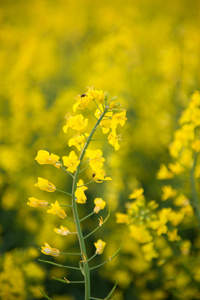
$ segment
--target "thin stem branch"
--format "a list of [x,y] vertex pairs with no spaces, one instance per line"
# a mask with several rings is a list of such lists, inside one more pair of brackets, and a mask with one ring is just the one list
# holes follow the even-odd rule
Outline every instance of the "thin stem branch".
[[87,235],[83,238],[85,239],[88,238],[88,237],[98,230],[100,227],[101,229],[101,226],[107,221],[110,216],[110,211],[109,209],[109,213],[105,220],[101,223],[101,225],[100,225]]
[[121,249],[122,248],[122,244],[119,249],[116,251],[112,257],[108,257],[110,258],[104,262],[103,263],[96,266],[90,268],[90,270],[93,270],[105,264],[113,259],[118,253]]
[[38,287],[39,290],[43,295],[46,299],[52,300],[53,299],[49,297],[39,288]]
[[70,196],[72,196],[72,194],[64,191],[56,188],[56,191],[66,194]]
[[51,277],[56,280],[67,284],[76,283],[85,283],[85,281],[71,281],[67,280],[64,276],[64,279],[62,279],[55,277]]
[[95,212],[93,210],[93,212],[84,217],[85,218],[80,219],[80,223],[81,222],[94,214]]
[[78,270],[80,271],[81,269],[77,267],[69,266],[64,265],[56,263],[53,262],[40,259],[37,260],[48,264],[54,265],[60,267],[71,269]]
[[68,169],[64,168],[61,164],[61,168],[73,178],[75,177],[68,171],[66,170]]

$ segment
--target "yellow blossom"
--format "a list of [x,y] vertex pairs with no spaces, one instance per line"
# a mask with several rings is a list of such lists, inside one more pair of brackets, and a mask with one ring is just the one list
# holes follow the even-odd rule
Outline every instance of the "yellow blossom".
[[105,176],[105,171],[103,169],[100,169],[96,170],[95,174],[93,174],[93,179],[98,183],[102,183],[104,181],[108,181],[113,180],[109,177],[105,177],[106,175]]
[[102,226],[104,221],[103,220],[102,215],[99,219],[98,217],[99,222],[99,226]]
[[150,261],[154,258],[157,258],[159,256],[157,252],[156,252],[154,248],[154,244],[155,243],[152,242],[148,243],[144,245],[141,246],[141,249],[144,255],[145,260]]
[[193,150],[197,151],[195,152],[200,152],[200,140],[195,140],[192,144],[191,146]]
[[140,243],[146,243],[150,242],[153,238],[150,233],[147,229],[146,226],[142,225],[137,225],[131,224],[129,227],[130,231],[130,235]]
[[112,126],[111,124],[112,129],[116,129],[117,125],[120,124],[122,126],[124,126],[126,119],[127,121],[126,114],[126,110],[122,110],[124,111],[117,113],[112,116]]
[[28,205],[32,207],[46,207],[48,206],[48,202],[43,200],[39,200],[33,197],[28,198],[29,202],[27,202]]
[[188,255],[190,251],[191,245],[191,241],[189,240],[186,240],[182,241],[180,248],[182,254],[184,255]]
[[106,113],[104,118],[103,119],[100,123],[100,125],[102,128],[103,133],[106,134],[109,132],[112,125],[112,120],[111,118],[113,114],[114,113],[110,111]]
[[114,147],[116,151],[119,150],[120,146],[118,141],[121,140],[121,135],[117,135],[115,130],[112,130],[108,136],[108,140],[109,144],[110,144]]
[[33,186],[35,186],[41,189],[42,190],[44,190],[48,192],[54,192],[56,189],[56,187],[50,182],[46,179],[39,177],[38,178],[38,182]]
[[98,254],[102,254],[105,246],[107,244],[105,242],[100,239],[95,243],[94,244],[96,249],[96,253]]
[[68,171],[72,173],[74,173],[77,169],[78,164],[79,166],[80,161],[77,156],[74,151],[71,151],[69,155],[70,156],[64,156],[62,157],[64,166],[68,167],[67,168],[67,172]]
[[98,169],[101,169],[105,160],[106,159],[102,157],[103,154],[101,150],[99,149],[95,150],[91,150],[87,149],[86,152],[86,157],[90,158],[89,159],[89,164],[90,166],[94,171]]
[[185,206],[189,204],[189,199],[183,194],[181,194],[177,196],[174,200],[174,204],[177,206]]
[[184,172],[184,170],[185,170],[183,166],[182,166],[177,162],[173,163],[175,164],[170,163],[168,166],[171,171],[176,175],[178,175]]
[[41,252],[46,255],[57,256],[59,256],[60,252],[58,249],[53,248],[47,243],[45,243],[45,246],[40,247],[42,248]]
[[84,187],[84,183],[82,179],[80,179],[77,184],[77,188],[75,192],[76,202],[82,204],[84,204],[86,202],[87,198],[84,192],[84,191],[88,189],[85,185]]
[[51,209],[48,210],[47,213],[53,214],[58,216],[63,219],[67,216],[65,212],[60,206],[58,202],[59,201],[55,201],[55,204],[51,204]]
[[160,180],[165,179],[170,179],[174,177],[174,174],[168,170],[165,164],[162,164],[160,167],[160,168],[157,174],[157,179],[162,179]]
[[54,228],[54,230],[57,234],[65,236],[67,236],[70,232],[66,227],[62,226],[59,227],[61,228]]
[[177,235],[177,229],[172,230],[174,231],[168,231],[167,234],[169,241],[172,241],[170,242],[175,241],[180,241],[181,240],[180,236]]
[[96,99],[99,100],[100,103],[103,103],[104,98],[104,94],[102,90],[93,90],[93,87],[88,87],[88,90],[86,94],[87,95],[89,99],[94,100]]
[[97,214],[100,210],[104,209],[105,205],[106,207],[106,202],[101,198],[95,198],[94,202],[96,206],[95,205],[94,212]]
[[199,105],[200,107],[200,92],[199,91],[195,91],[192,95],[191,98],[191,102],[192,106],[198,107]]
[[136,189],[129,195],[129,199],[135,199],[142,195],[144,191],[144,189],[142,188],[138,188],[140,189]]
[[130,219],[129,215],[122,213],[116,213],[116,222],[119,223],[124,223],[129,224],[130,220]]
[[89,136],[89,134],[88,133],[84,133],[84,135],[81,133],[77,133],[79,134],[76,134],[72,137],[74,138],[69,139],[68,143],[69,147],[74,146],[75,146],[80,152],[83,147],[86,141],[86,138],[84,138]]
[[75,98],[76,102],[77,101],[73,106],[73,110],[75,113],[77,109],[84,109],[88,106],[91,101],[91,100],[85,92],[84,94],[80,95],[79,95],[76,97]]
[[55,166],[56,168],[60,168],[61,164],[59,161],[59,156],[56,155],[52,153],[51,152],[51,156],[48,151],[44,150],[39,150],[35,159],[38,163],[42,165],[45,164],[51,164]]
[[73,117],[72,118],[71,114],[70,114],[66,115],[67,124],[63,127],[64,134],[65,133],[67,133],[68,129],[69,128],[70,128],[76,131],[82,132],[84,130],[88,123],[88,119],[84,119],[83,115],[81,114],[77,115]]
[[173,189],[172,188],[169,184],[168,186],[163,186],[162,189],[163,193],[161,198],[162,198],[163,201],[167,200],[167,199],[175,197],[177,195],[177,191]]
[[177,226],[183,219],[184,217],[184,213],[180,212],[171,211],[170,215],[169,215],[168,219],[171,223],[173,226]]

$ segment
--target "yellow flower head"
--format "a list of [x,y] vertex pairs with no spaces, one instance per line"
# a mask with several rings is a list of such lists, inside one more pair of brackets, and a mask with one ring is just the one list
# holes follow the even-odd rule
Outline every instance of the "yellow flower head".
[[130,220],[130,219],[129,215],[122,213],[116,213],[116,222],[119,223],[124,223],[129,224]]
[[91,101],[91,100],[86,93],[85,94],[79,95],[76,97],[75,98],[76,102],[77,101],[73,106],[73,110],[75,113],[77,109],[84,109],[88,106]]
[[135,190],[129,195],[129,199],[136,199],[143,194],[144,190],[143,188],[140,188]]
[[67,172],[68,171],[72,173],[74,173],[77,169],[78,164],[79,166],[80,161],[76,155],[74,151],[71,151],[69,155],[70,156],[64,156],[62,157],[64,166],[68,167],[67,168]]
[[103,103],[104,98],[104,94],[102,90],[98,91],[99,90],[93,90],[93,87],[88,87],[88,92],[85,94],[87,95],[89,99],[93,100],[97,100],[95,99],[99,100],[100,103]]
[[111,121],[112,119],[111,118],[113,114],[113,112],[109,111],[105,114],[105,115],[101,122],[100,121],[100,125],[102,128],[103,133],[106,134],[109,132],[112,125],[112,121]]
[[176,196],[177,195],[177,191],[173,189],[172,188],[169,184],[168,186],[163,186],[162,189],[163,194],[162,195],[161,199],[164,201],[170,198],[172,198]]
[[102,217],[102,215],[99,219],[98,217],[99,222],[99,226],[102,226],[104,221]]
[[173,242],[174,241],[180,241],[181,240],[180,236],[177,235],[177,229],[173,229],[175,230],[169,231],[167,233],[169,241]]
[[86,157],[90,158],[89,159],[89,164],[91,168],[95,171],[95,170],[100,169],[103,167],[103,164],[105,160],[106,159],[102,157],[103,154],[101,150],[97,149],[98,150],[88,150],[90,149],[86,150]]
[[112,129],[116,129],[117,125],[120,124],[122,126],[124,126],[126,119],[127,121],[126,114],[126,110],[122,110],[124,111],[117,113],[112,116],[112,126],[111,124]]
[[54,228],[54,230],[57,234],[65,236],[67,236],[70,232],[66,227],[62,226],[59,227],[61,228]]
[[115,130],[113,129],[108,136],[108,140],[109,144],[110,144],[114,147],[116,151],[119,150],[120,146],[118,141],[121,140],[121,135],[117,135]]
[[43,200],[39,200],[33,197],[28,198],[29,202],[27,202],[28,205],[32,207],[46,207],[48,206],[48,202]]
[[66,117],[67,123],[63,128],[64,133],[67,133],[68,129],[69,128],[70,128],[76,131],[82,132],[84,130],[88,123],[88,119],[84,119],[83,115],[81,114],[77,115],[73,117],[72,118],[71,114],[68,114]]
[[175,164],[170,163],[168,166],[171,171],[176,175],[178,175],[184,172],[185,168],[184,170],[184,166],[183,168],[178,162],[173,163]]
[[97,214],[100,210],[104,209],[105,205],[106,207],[106,202],[101,198],[95,198],[94,202],[96,206],[95,205],[94,212]]
[[56,155],[52,153],[51,156],[48,151],[43,150],[39,150],[37,155],[35,159],[38,163],[42,165],[45,164],[51,164],[55,166],[56,168],[60,168],[61,164],[59,161],[59,156]]
[[200,140],[195,140],[192,144],[192,149],[196,151],[196,152],[200,152]]
[[38,178],[38,182],[33,186],[35,186],[41,189],[42,190],[44,190],[48,192],[54,192],[56,189],[55,185],[54,185],[46,179],[39,177]]
[[174,177],[174,174],[168,170],[165,164],[162,164],[160,167],[160,168],[157,174],[157,179],[161,179],[159,180],[166,179],[170,179]]
[[94,175],[93,173],[93,179],[98,183],[103,183],[101,182],[106,181],[113,180],[109,177],[105,177],[106,175],[105,176],[105,171],[102,169],[98,169],[95,173]]
[[45,246],[40,247],[42,248],[41,252],[46,255],[57,256],[59,256],[60,252],[58,249],[53,248],[47,243],[45,243]]
[[107,244],[105,242],[100,239],[95,243],[94,244],[96,248],[96,253],[98,254],[102,254],[105,246]]
[[48,213],[59,216],[59,217],[63,219],[67,216],[65,212],[60,206],[58,202],[59,201],[55,201],[55,204],[51,204],[51,209],[50,209],[46,212]]
[[87,198],[84,192],[84,191],[88,189],[85,185],[84,187],[84,183],[82,179],[80,179],[77,184],[77,188],[75,192],[76,202],[82,204],[86,203]]
[[76,134],[72,137],[74,138],[69,139],[68,143],[69,147],[74,146],[75,146],[80,152],[83,147],[86,141],[85,137],[88,137],[89,135],[88,133],[84,133],[84,135],[80,133]]

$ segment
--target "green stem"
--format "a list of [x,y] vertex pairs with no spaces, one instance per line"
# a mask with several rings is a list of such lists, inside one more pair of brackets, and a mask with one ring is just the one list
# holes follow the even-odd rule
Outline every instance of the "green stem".
[[62,190],[56,188],[56,191],[66,194],[70,196],[71,196],[73,195],[69,193]]
[[96,129],[100,123],[106,112],[106,110],[105,110],[97,121],[88,138],[82,150],[79,158],[80,162],[79,166],[78,166],[76,171],[74,174],[72,189],[72,207],[74,218],[76,225],[76,229],[77,231],[80,248],[82,254],[83,266],[83,272],[85,280],[85,300],[89,300],[90,298],[90,271],[89,266],[87,260],[88,260],[87,255],[85,244],[85,243],[82,232],[78,213],[78,209],[75,197],[75,192],[77,188],[78,176],[79,176],[80,168],[80,164],[82,163],[85,153],[86,149],[87,149],[90,142],[94,133],[95,133]]
[[109,213],[105,220],[102,222],[102,224],[97,227],[91,232],[87,235],[83,237],[85,238],[83,239],[85,239],[91,235],[95,232],[100,228],[101,228],[101,227],[108,219],[110,215],[110,211],[109,209]]
[[194,158],[193,166],[192,167],[190,177],[191,181],[191,185],[192,201],[192,205],[196,213],[196,215],[198,220],[199,228],[200,226],[200,212],[199,203],[199,199],[196,187],[195,172],[195,168],[197,163],[198,153],[195,153]]
[[71,266],[68,266],[56,263],[53,262],[40,259],[37,260],[48,264],[54,265],[60,267],[71,269],[78,270],[80,270],[80,268]]
[[73,281],[65,280],[55,277],[51,277],[56,280],[67,284],[76,283],[85,283],[85,281]]
[[122,248],[122,244],[119,249],[114,253],[115,254],[111,256],[113,257],[109,257],[109,259],[102,263],[96,266],[90,268],[90,270],[96,269],[97,268],[105,264],[113,259],[118,253],[121,249]]
[[43,295],[46,299],[52,300],[53,299],[49,297],[39,288],[38,288]]
[[95,214],[94,210],[93,212],[89,214],[80,220],[80,222],[81,222],[94,214]]

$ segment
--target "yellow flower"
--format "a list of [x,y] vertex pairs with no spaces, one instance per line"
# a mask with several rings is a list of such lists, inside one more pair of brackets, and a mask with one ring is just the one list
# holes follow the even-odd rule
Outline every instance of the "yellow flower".
[[78,101],[73,105],[73,110],[75,113],[77,109],[84,109],[88,106],[91,101],[91,100],[86,93],[85,94],[79,95],[76,97],[74,97],[76,98],[74,99]]
[[171,223],[173,226],[177,226],[182,221],[184,217],[184,213],[183,212],[179,212],[171,211],[171,212],[168,218]]
[[87,198],[84,192],[84,191],[88,189],[85,185],[84,187],[84,183],[82,179],[80,179],[77,184],[77,188],[75,192],[76,202],[82,204],[86,203]]
[[170,242],[175,241],[180,241],[181,240],[180,236],[177,235],[177,229],[172,230],[174,231],[168,231],[167,234],[169,241],[172,241]]
[[150,233],[144,225],[135,225],[133,224],[129,226],[130,232],[131,237],[132,237],[140,243],[146,243],[150,242],[153,238]]
[[197,151],[195,152],[200,152],[200,140],[195,140],[192,144],[191,146],[193,150]]
[[95,243],[94,244],[96,249],[96,253],[98,254],[102,254],[105,246],[107,244],[105,242],[100,239]]
[[39,177],[38,178],[38,182],[33,186],[35,186],[41,189],[42,190],[44,190],[48,192],[54,192],[56,189],[55,185],[54,185],[46,179]]
[[106,181],[113,180],[109,177],[105,177],[106,175],[105,176],[105,171],[102,169],[98,169],[95,173],[94,175],[93,173],[93,179],[96,181],[94,182],[101,183],[104,181]]
[[144,189],[142,188],[140,188],[135,190],[129,195],[129,199],[135,199],[142,195],[144,191]]
[[41,252],[46,255],[57,256],[59,256],[60,252],[58,249],[53,248],[47,243],[45,243],[45,246],[40,247],[42,248]]
[[57,234],[65,236],[67,236],[70,232],[66,227],[62,226],[59,227],[61,228],[54,228],[54,230]]
[[99,226],[102,226],[104,221],[103,220],[102,215],[99,219],[98,217],[99,222]]
[[161,198],[162,198],[163,201],[167,200],[167,199],[175,197],[177,195],[177,191],[173,189],[172,188],[169,184],[168,186],[163,186],[162,189],[163,193]]
[[80,132],[84,130],[88,123],[88,119],[84,119],[83,115],[81,114],[77,115],[73,117],[72,118],[71,114],[70,114],[66,115],[67,124],[63,127],[64,134],[65,133],[67,133],[69,127],[70,128],[72,129]]
[[86,157],[90,158],[89,159],[89,164],[90,166],[94,171],[98,169],[101,169],[105,160],[106,159],[102,157],[103,154],[101,150],[97,149],[98,150],[88,150],[90,149],[86,150]]
[[74,138],[69,139],[68,143],[69,147],[74,146],[75,146],[80,152],[83,147],[86,141],[85,136],[88,137],[89,135],[90,134],[86,133],[84,135],[80,133],[76,134],[72,137]]
[[95,100],[95,99],[99,100],[100,103],[102,103],[104,99],[104,94],[102,90],[98,91],[99,90],[93,90],[93,87],[89,88],[91,87],[88,87],[88,92],[85,94],[90,98],[88,99]]
[[43,150],[39,150],[37,155],[35,159],[38,163],[42,165],[45,164],[51,164],[55,166],[56,168],[60,168],[61,164],[59,161],[59,156],[56,155],[52,153],[51,152],[51,156],[48,151]]
[[126,114],[126,110],[122,110],[124,111],[117,113],[112,116],[112,123],[111,127],[112,129],[116,129],[117,125],[120,124],[122,126],[124,126],[126,119],[127,121]]
[[39,200],[33,197],[28,198],[29,202],[27,202],[28,205],[32,207],[46,207],[48,206],[48,202],[43,200]]
[[121,135],[117,135],[115,130],[112,130],[108,136],[108,140],[109,144],[110,144],[114,147],[116,151],[119,150],[120,146],[118,141],[121,140]]
[[160,168],[157,174],[157,179],[162,179],[160,180],[165,179],[170,179],[174,177],[174,174],[167,169],[166,165],[162,164],[160,167]]
[[178,175],[185,171],[184,167],[183,167],[177,162],[173,163],[175,164],[170,163],[168,166],[171,171],[176,175]]
[[141,249],[144,255],[145,260],[150,261],[154,258],[157,258],[159,256],[157,252],[156,252],[154,248],[154,244],[155,243],[151,242],[146,244],[142,246],[141,245]]
[[97,214],[100,210],[104,209],[105,205],[106,207],[106,202],[101,198],[95,198],[94,202],[96,206],[95,205],[94,212]]
[[51,204],[51,209],[50,209],[46,212],[48,213],[59,216],[59,217],[63,219],[67,216],[65,212],[60,206],[58,202],[59,201],[55,201],[55,204]]
[[100,125],[102,128],[103,133],[106,134],[108,133],[110,129],[112,124],[112,120],[111,118],[113,114],[114,113],[110,111],[106,113],[104,117],[100,123]]
[[129,224],[130,220],[130,218],[127,214],[121,213],[116,213],[116,222],[119,223],[124,223]]
[[64,166],[68,167],[67,168],[67,172],[68,171],[72,173],[74,173],[77,169],[78,164],[79,166],[80,161],[76,155],[74,151],[71,151],[69,155],[70,156],[64,156],[62,157]]

